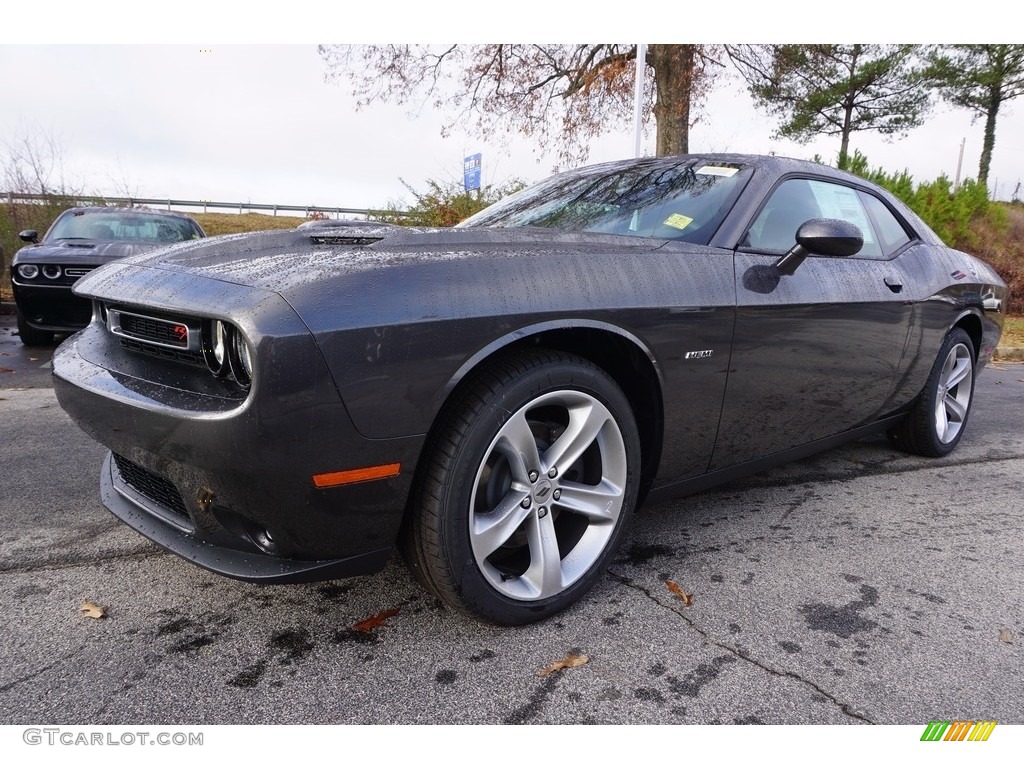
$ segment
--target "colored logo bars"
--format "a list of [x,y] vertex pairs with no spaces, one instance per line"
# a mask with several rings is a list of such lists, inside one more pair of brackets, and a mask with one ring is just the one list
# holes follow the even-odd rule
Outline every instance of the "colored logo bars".
[[920,741],[987,741],[997,723],[996,721],[932,721],[928,725],[921,737]]

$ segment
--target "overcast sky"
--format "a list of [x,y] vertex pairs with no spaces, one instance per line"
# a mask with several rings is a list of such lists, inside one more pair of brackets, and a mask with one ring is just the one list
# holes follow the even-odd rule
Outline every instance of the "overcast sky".
[[[57,11],[52,24],[15,23],[0,33],[0,141],[11,142],[28,136],[53,135],[62,147],[66,177],[89,192],[121,195],[364,208],[410,199],[399,178],[420,189],[426,179],[461,179],[463,156],[482,152],[484,183],[501,183],[516,176],[532,182],[549,175],[556,161],[521,138],[506,145],[457,132],[446,139],[439,134],[446,116],[428,106],[410,116],[408,106],[380,104],[357,112],[344,84],[324,82],[325,67],[314,44],[318,38],[341,41],[479,40],[489,38],[485,5],[459,6],[439,22],[437,16],[444,4],[431,6],[430,24],[399,12],[403,3],[388,3],[374,13],[388,16],[386,25],[372,14],[305,4],[294,9],[302,18],[252,20],[240,27],[231,16],[213,18],[186,2],[161,9],[179,8],[176,18],[119,28],[83,19],[81,5],[72,6],[75,22]],[[855,134],[851,145],[888,170],[908,169],[918,182],[955,173],[961,140],[966,139],[962,175],[976,176],[983,129],[967,112],[937,105],[924,126],[893,142],[868,133]],[[771,139],[776,122],[755,110],[742,85],[726,69],[691,135],[691,151],[728,151],[836,158],[838,138],[824,139],[805,145]],[[1003,106],[990,176],[997,197],[1008,199],[1024,176],[1024,101]],[[609,29],[582,29],[549,13],[544,27],[519,19],[500,26],[502,40],[578,41],[582,33],[612,35]],[[700,36],[713,41],[766,40],[754,18],[739,26],[724,26],[706,13],[701,16]],[[594,143],[589,161],[598,162],[631,156],[634,142],[627,115],[622,129]],[[615,36],[664,35],[664,24],[634,17]],[[965,25],[962,39],[925,28],[913,40],[977,41],[977,30]],[[830,42],[828,33],[804,30],[803,40]],[[680,5],[652,3],[643,7],[668,9],[678,19]],[[116,2],[104,7],[104,19],[118,18]],[[8,36],[17,29],[29,29],[20,45]],[[652,123],[643,147],[653,154]],[[132,3],[133,19],[148,5]],[[533,2],[518,2],[515,8],[529,10]],[[870,31],[844,28],[845,35]],[[207,19],[198,33],[197,18]]]

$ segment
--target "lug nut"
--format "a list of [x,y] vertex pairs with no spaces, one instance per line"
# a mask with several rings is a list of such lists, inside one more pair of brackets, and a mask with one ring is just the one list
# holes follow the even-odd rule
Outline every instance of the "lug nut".
[[540,474],[536,471],[530,471],[528,474],[530,482],[536,482]]
[[558,500],[560,499],[561,493],[560,489],[555,489],[552,494],[554,500]]
[[528,509],[531,505],[531,497],[527,496],[521,502],[521,508]]
[[539,507],[537,512],[538,516],[538,519],[542,519],[546,516],[548,511],[546,507],[543,506]]
[[548,477],[553,479],[553,478],[557,477],[558,473],[558,472],[557,468],[553,467],[548,471]]

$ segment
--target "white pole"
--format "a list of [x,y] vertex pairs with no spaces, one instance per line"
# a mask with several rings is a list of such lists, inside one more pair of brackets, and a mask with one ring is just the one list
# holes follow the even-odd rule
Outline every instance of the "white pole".
[[958,190],[960,179],[965,143],[966,140],[964,136],[960,147],[954,187],[954,193]]
[[635,138],[634,157],[642,157],[642,115],[644,74],[645,70],[646,44],[637,44],[636,51],[635,67],[636,71],[635,84],[634,116],[635,132]]

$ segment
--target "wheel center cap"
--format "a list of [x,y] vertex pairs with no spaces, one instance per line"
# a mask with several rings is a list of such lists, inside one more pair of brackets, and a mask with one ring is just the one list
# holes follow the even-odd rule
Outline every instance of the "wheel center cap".
[[552,492],[552,484],[545,480],[536,486],[534,490],[533,495],[537,502],[545,502]]

